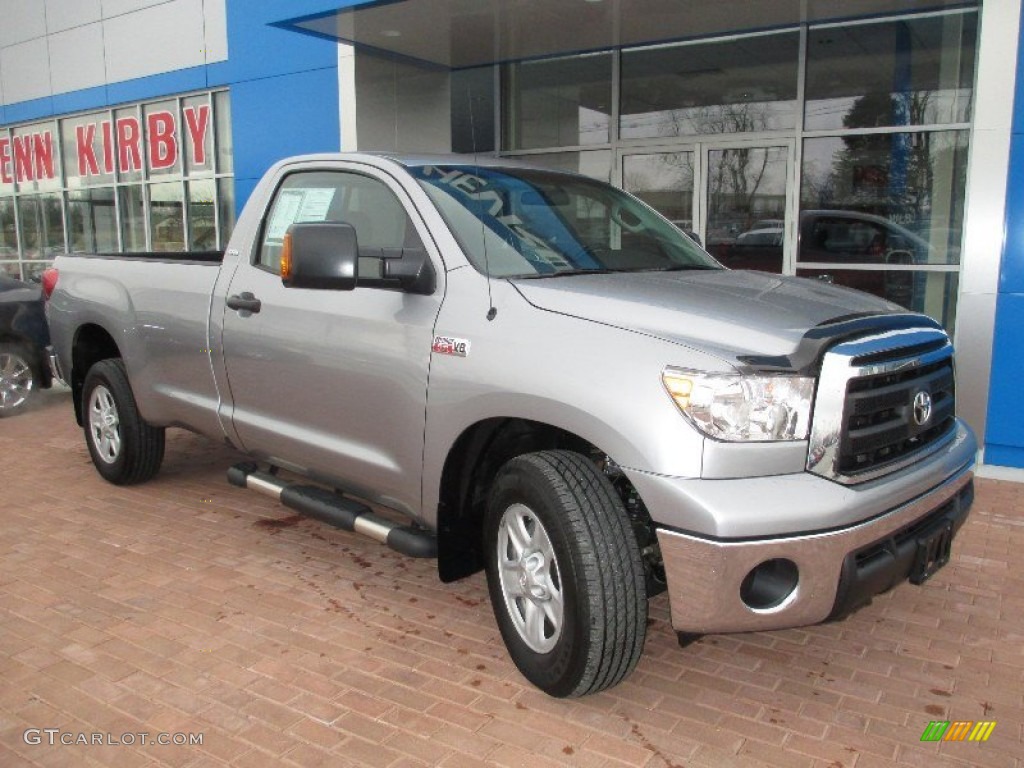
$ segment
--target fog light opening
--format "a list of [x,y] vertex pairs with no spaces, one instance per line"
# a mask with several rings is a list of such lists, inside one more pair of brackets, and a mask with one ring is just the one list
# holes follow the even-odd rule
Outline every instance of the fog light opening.
[[788,559],[778,558],[765,561],[751,569],[744,579],[740,588],[740,597],[747,606],[753,610],[762,611],[774,609],[783,604],[795,591],[799,580],[799,572],[795,563]]

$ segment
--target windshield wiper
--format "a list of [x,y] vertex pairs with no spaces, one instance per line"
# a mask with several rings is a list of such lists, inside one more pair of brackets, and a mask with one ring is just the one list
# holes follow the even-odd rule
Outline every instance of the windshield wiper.
[[716,270],[720,268],[710,265],[696,264],[691,265],[672,265],[665,267],[661,267],[646,271],[664,272],[683,271],[712,270]]
[[516,276],[520,279],[536,279],[557,277],[581,275],[607,274],[628,271],[630,270],[603,268],[597,269],[570,269],[551,272]]
[[683,271],[712,270],[719,270],[719,267],[708,265],[694,264],[696,265],[671,265],[663,267],[627,268],[570,269],[527,275],[517,275],[514,279],[538,279],[569,276],[622,273],[649,273]]

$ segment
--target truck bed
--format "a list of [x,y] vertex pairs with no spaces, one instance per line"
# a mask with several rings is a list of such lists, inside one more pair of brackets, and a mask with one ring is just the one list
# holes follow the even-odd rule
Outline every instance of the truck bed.
[[[220,398],[211,369],[210,314],[212,297],[223,257],[223,252],[198,251],[114,254],[72,254],[56,258],[60,289],[51,300],[49,320],[55,339],[70,346],[76,330],[91,324],[115,340],[125,360],[141,414],[153,424],[185,426],[214,436],[221,433],[217,414]],[[66,366],[72,360],[71,349],[57,349]]]

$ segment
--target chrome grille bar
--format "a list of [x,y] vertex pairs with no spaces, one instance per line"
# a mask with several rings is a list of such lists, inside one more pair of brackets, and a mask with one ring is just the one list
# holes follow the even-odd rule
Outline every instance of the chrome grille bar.
[[[954,423],[953,391],[951,382],[953,349],[945,333],[934,328],[910,328],[882,333],[838,344],[824,356],[812,419],[807,465],[809,471],[840,483],[851,485],[868,481],[900,469],[939,449],[952,438],[954,430],[942,427],[945,422]],[[851,471],[844,446],[848,441],[855,405],[868,399],[863,394],[851,394],[851,383],[864,382],[879,377],[891,377],[893,382],[883,378],[878,389],[878,404],[891,406],[892,413],[882,414],[890,423],[879,425],[873,432],[882,435],[887,429],[894,435],[900,430],[911,436],[905,441],[907,449],[892,460],[874,462],[862,469]],[[943,393],[933,418],[920,425],[908,426],[907,415],[914,393],[928,391],[930,386]],[[858,436],[863,445],[874,445],[871,426]],[[919,439],[922,445],[915,447],[914,442]]]

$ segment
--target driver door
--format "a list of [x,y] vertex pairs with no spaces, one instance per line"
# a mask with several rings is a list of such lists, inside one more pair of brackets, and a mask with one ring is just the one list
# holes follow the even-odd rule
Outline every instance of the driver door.
[[[293,222],[340,221],[354,226],[361,253],[383,248],[423,247],[423,224],[414,215],[403,190],[389,177],[372,169],[335,168],[297,171],[286,176],[275,193],[250,263],[243,263],[234,274],[228,292],[229,298],[249,294],[260,303],[258,310],[226,308],[222,343],[233,406],[230,419],[244,449],[259,459],[314,477],[360,496],[414,514],[419,512],[428,367],[433,329],[443,294],[442,284],[432,295],[415,295],[392,289],[357,286],[352,292],[283,287],[280,277],[280,252],[284,234]],[[359,274],[380,276],[380,258],[360,257]],[[435,258],[434,268],[440,279],[444,276]]]

